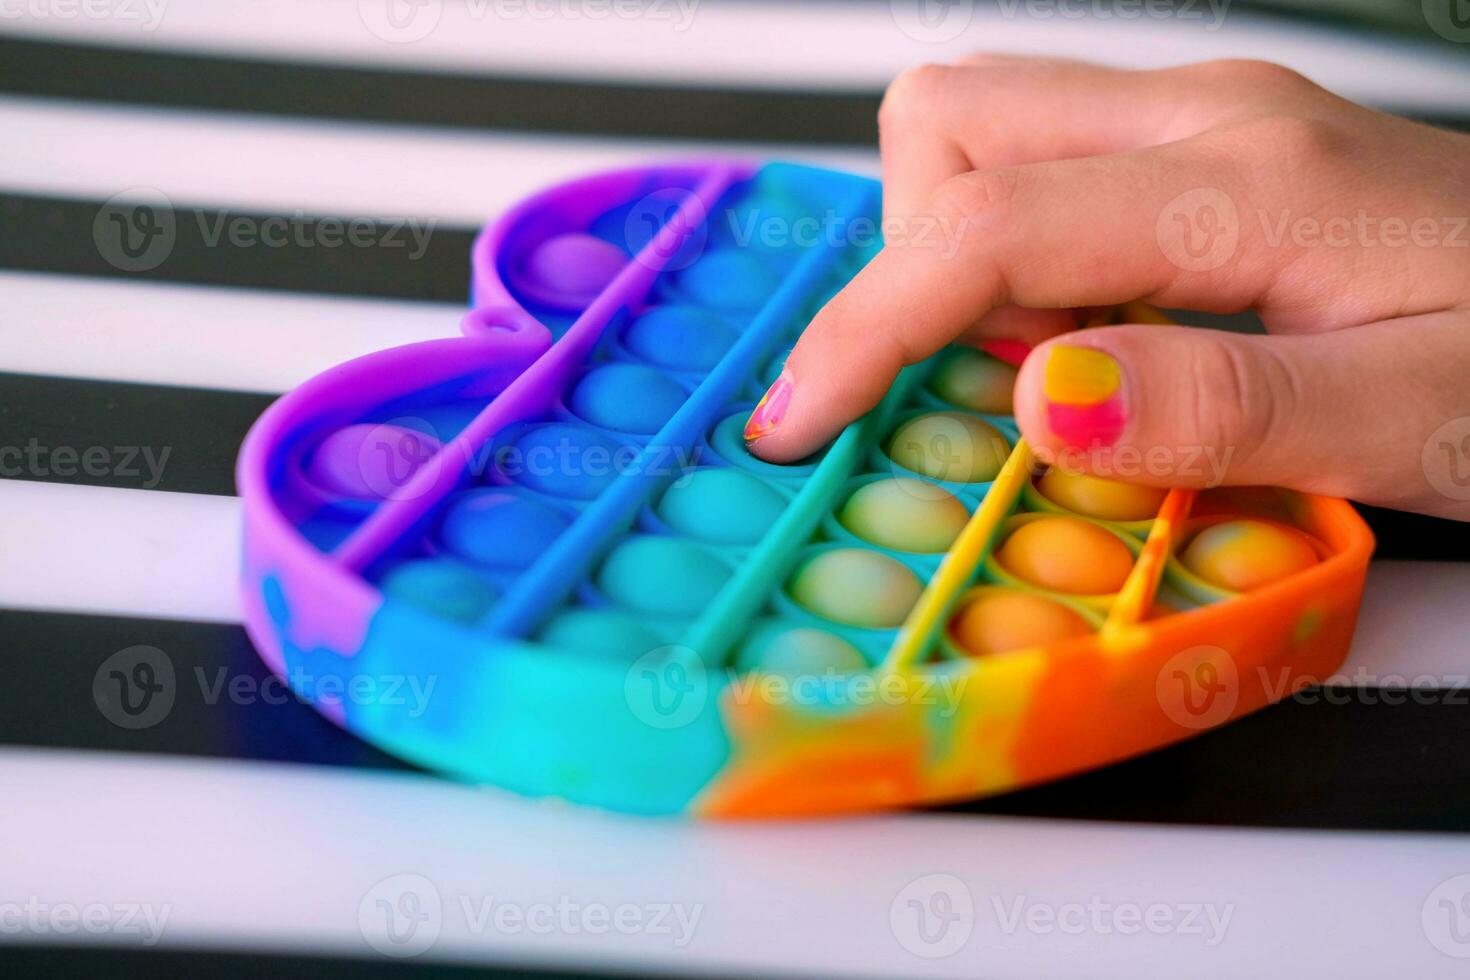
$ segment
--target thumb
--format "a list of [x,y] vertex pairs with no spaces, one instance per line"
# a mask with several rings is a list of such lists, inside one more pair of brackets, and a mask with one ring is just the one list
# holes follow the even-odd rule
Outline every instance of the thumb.
[[1465,323],[1443,314],[1383,322],[1329,333],[1286,336],[1242,335],[1202,329],[1130,325],[1085,330],[1043,343],[1028,357],[1018,377],[1015,400],[1019,427],[1041,460],[1102,477],[1155,486],[1272,485],[1451,516],[1470,516],[1464,504],[1436,492],[1421,460],[1421,450],[1442,425],[1470,413],[1470,395],[1462,381],[1470,361]]

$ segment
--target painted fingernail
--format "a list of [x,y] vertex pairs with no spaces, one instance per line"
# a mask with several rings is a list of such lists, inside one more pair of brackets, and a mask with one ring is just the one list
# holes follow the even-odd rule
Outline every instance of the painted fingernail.
[[983,342],[980,346],[982,350],[990,355],[1015,366],[1019,366],[1033,349],[1031,345],[1018,340],[1006,339],[996,339]]
[[1094,349],[1056,344],[1049,352],[1045,369],[1044,382],[1048,424],[1053,434],[1070,446],[1081,448],[1095,445],[1110,446],[1120,438],[1126,421],[1126,413],[1122,395],[1122,374],[1118,362],[1108,354]]
[[788,411],[793,391],[793,384],[788,371],[783,371],[776,381],[772,384],[754,410],[744,430],[744,438],[747,443],[752,443],[771,434],[782,422]]

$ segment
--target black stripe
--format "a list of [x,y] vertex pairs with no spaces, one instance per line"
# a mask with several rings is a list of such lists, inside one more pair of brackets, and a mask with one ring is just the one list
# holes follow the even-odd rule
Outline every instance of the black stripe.
[[[527,76],[471,74],[295,63],[261,57],[218,56],[0,36],[0,92],[166,108],[246,112],[370,122],[607,136],[865,146],[876,144],[879,91],[806,88],[746,88],[712,85],[652,85],[627,82],[556,80]],[[1452,129],[1470,131],[1470,113],[1406,112],[1407,117]]]
[[951,807],[956,811],[1023,816],[1286,828],[1470,832],[1470,756],[1462,750],[1470,733],[1470,695],[1463,688],[1415,692],[1421,702],[1384,703],[1387,692],[1370,688],[1306,692],[1316,703],[1288,700],[1204,735],[1115,766],[1000,797]]
[[1375,557],[1382,559],[1454,561],[1470,561],[1470,522],[1456,521],[1359,504],[1354,504],[1376,535]]
[[[110,205],[103,201],[0,193],[0,268],[260,289],[468,303],[469,255],[476,229],[423,224],[414,227],[382,215],[310,216],[189,207],[184,202]],[[128,260],[122,235],[135,256],[150,267]],[[357,228],[355,245],[349,237],[349,224]]]
[[0,92],[174,108],[259,112],[292,116],[468,128],[700,140],[872,145],[876,142],[877,92],[768,89],[545,80],[539,78],[317,65],[232,56],[202,56],[158,49],[139,50],[0,37]]
[[[234,625],[8,610],[0,612],[0,634],[7,638],[3,683],[0,687],[0,744],[134,752],[402,770],[410,768],[347,734],[292,697],[286,696],[255,652],[243,628]],[[150,727],[126,728],[113,723],[93,696],[93,682],[110,656],[136,646],[150,646],[165,653],[172,667],[174,699],[166,714]]]
[[[132,946],[92,945],[37,945],[29,943],[7,947],[3,955],[9,975],[20,977],[107,977],[111,980],[151,980],[167,976],[229,980],[281,980],[300,977],[321,980],[466,980],[475,976],[505,980],[585,980],[596,977],[649,976],[648,968],[642,966],[637,973],[614,971],[588,972],[504,964],[463,964],[421,959],[370,958],[365,943],[363,959],[337,956],[208,949],[140,948]],[[722,976],[702,971],[701,977]]]
[[[1039,788],[948,808],[965,812],[1181,824],[1419,831],[1470,831],[1470,756],[1463,751],[1470,734],[1465,690],[1419,693],[1434,703],[1385,703],[1382,691],[1343,689],[1313,704],[1291,699],[1232,725],[1136,760]],[[0,611],[0,632],[21,655],[7,658],[4,684],[0,684],[0,744],[251,759],[386,769],[409,768],[345,734],[295,699],[266,703],[267,674],[239,627],[111,617]],[[154,646],[169,657],[175,676],[175,701],[165,718],[152,727],[132,731],[112,724],[93,700],[93,683],[105,660],[118,651],[138,645]],[[209,691],[235,681],[243,695],[210,698]]]
[[237,451],[249,427],[273,400],[272,395],[40,376],[0,373],[0,477],[48,482],[228,495],[235,493],[233,473]]

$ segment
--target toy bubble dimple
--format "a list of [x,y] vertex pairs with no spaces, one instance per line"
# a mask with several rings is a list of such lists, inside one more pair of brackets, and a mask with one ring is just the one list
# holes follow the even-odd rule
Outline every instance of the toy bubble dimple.
[[1136,521],[1152,519],[1167,494],[1166,489],[1140,486],[1069,471],[1053,466],[1037,482],[1037,488],[1047,499],[1068,510],[1096,519],[1114,521]]
[[1201,578],[1219,587],[1238,592],[1245,592],[1265,586],[1317,564],[1319,559],[1315,550],[1301,534],[1290,529],[1259,520],[1237,519],[1214,524],[1197,533],[1180,554],[1181,564]]
[[973,348],[955,347],[942,356],[929,381],[929,388],[942,399],[966,409],[987,414],[1000,415],[1012,415],[1013,393],[1019,369]]
[[1004,569],[1028,583],[1058,592],[1080,595],[1105,595],[1118,592],[1133,567],[1133,555],[1116,535],[1104,528],[1080,519],[1059,516],[1042,518],[1021,525],[1009,534],[996,553],[996,560]]
[[709,603],[730,578],[730,569],[721,561],[697,546],[673,537],[644,535],[630,538],[618,545],[604,562],[597,578],[597,585],[606,596],[633,610],[676,617],[694,616]]
[[625,347],[649,363],[677,370],[701,371],[710,369],[722,358],[738,338],[738,332],[725,318],[697,307],[670,305],[651,308],[628,324],[623,334]]
[[984,420],[961,412],[933,412],[911,419],[900,427],[888,443],[887,454],[894,462],[910,470],[930,478],[959,483],[987,482],[994,479],[1009,452],[1009,444],[1001,432]]
[[756,671],[788,677],[822,677],[833,674],[850,674],[868,669],[867,661],[852,643],[832,633],[812,627],[792,625],[772,620],[757,625],[737,656],[735,666],[738,671]]
[[460,557],[476,564],[498,569],[518,569],[528,567],[570,524],[569,519],[553,507],[521,495],[498,489],[483,488],[462,493],[448,505],[440,530],[440,540],[446,548]]
[[729,248],[710,251],[677,276],[678,287],[693,300],[715,310],[749,314],[764,303],[776,286],[776,281],[768,266],[749,250]]
[[577,653],[632,661],[665,645],[664,641],[653,631],[638,621],[635,615],[618,610],[589,608],[574,608],[560,612],[547,622],[538,635],[539,642],[555,648],[568,650]]
[[846,625],[874,628],[887,628],[899,626],[921,593],[922,585],[913,571],[893,558],[879,552],[862,548],[839,548],[822,552],[807,560],[789,582],[788,593],[797,603],[819,616]]
[[978,589],[961,606],[949,625],[951,639],[968,655],[982,656],[1030,647],[1043,646],[1092,632],[1092,628],[1078,612],[1050,598],[1016,589],[990,587]]
[[969,518],[969,512],[960,500],[942,487],[909,477],[896,477],[865,484],[852,494],[839,513],[838,519],[849,531],[868,542],[899,551],[918,553],[940,553],[947,549],[963,529]]
[[442,618],[466,625],[476,623],[494,606],[497,596],[492,586],[470,569],[454,561],[441,559],[425,559],[406,562],[393,568],[382,580],[382,589],[385,595],[417,607]]
[[560,294],[579,305],[589,301],[608,285],[629,262],[628,253],[605,239],[582,233],[569,233],[553,237],[536,246],[525,261],[524,275],[544,292]]
[[392,496],[442,447],[439,441],[426,433],[399,425],[362,423],[346,426],[329,435],[314,451],[306,467],[307,478],[323,491],[353,500],[377,500]]
[[756,543],[774,524],[788,504],[781,494],[749,473],[726,467],[711,467],[696,470],[672,485],[665,493],[656,512],[671,528],[694,537],[726,544],[747,545]]
[[579,417],[596,425],[623,433],[646,435],[656,433],[681,407],[686,397],[684,390],[665,373],[643,365],[612,363],[593,369],[579,381],[571,393],[568,406]]
[[550,423],[532,428],[520,435],[508,452],[502,453],[498,460],[502,473],[517,483],[555,496],[591,500],[617,479],[620,463],[630,455],[626,448],[608,436],[582,425],[567,423]]

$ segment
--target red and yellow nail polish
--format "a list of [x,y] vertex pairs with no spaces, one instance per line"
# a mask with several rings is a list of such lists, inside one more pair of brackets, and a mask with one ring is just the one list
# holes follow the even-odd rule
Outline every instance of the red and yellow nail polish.
[[772,384],[754,410],[744,429],[744,438],[747,443],[752,443],[771,434],[782,422],[788,411],[793,391],[793,384],[788,372],[784,371],[776,381]]
[[1048,426],[1055,436],[1072,447],[1112,446],[1121,437],[1127,416],[1122,394],[1122,373],[1117,361],[1108,354],[1094,349],[1056,344],[1049,352],[1045,368],[1044,383]]
[[1032,349],[1031,345],[1019,340],[1005,339],[991,339],[980,344],[980,348],[985,352],[998,359],[1015,366],[1019,367]]

